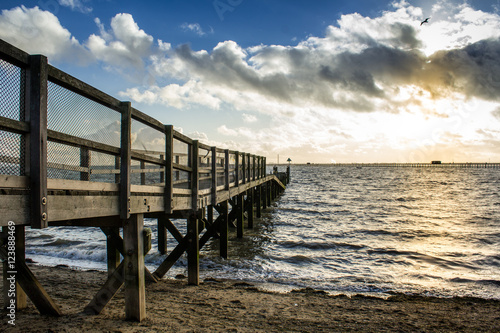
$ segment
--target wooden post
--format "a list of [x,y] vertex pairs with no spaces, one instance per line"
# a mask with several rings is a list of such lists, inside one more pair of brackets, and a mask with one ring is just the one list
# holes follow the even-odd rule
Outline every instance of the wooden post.
[[[81,167],[90,168],[91,162],[91,151],[87,148],[80,148],[80,165]],[[85,172],[81,172],[80,175],[80,180],[85,181],[89,181],[90,179],[90,169],[89,169]]]
[[244,205],[245,207],[244,198],[244,193],[241,193],[237,195],[237,208],[236,206],[237,212],[237,238],[243,238],[244,218]]
[[199,285],[199,243],[198,239],[199,235],[198,228],[198,222],[197,213],[193,211],[190,215],[187,221],[188,245],[188,250],[187,248],[188,256],[188,284],[193,285]]
[[242,184],[245,184],[247,181],[247,176],[246,178],[247,171],[246,154],[244,153],[241,154],[242,164]]
[[255,197],[256,207],[256,216],[257,218],[261,218],[262,199],[262,186],[260,185],[258,186],[257,186],[255,191],[256,195]]
[[[212,176],[211,183],[211,205],[214,206],[217,204],[217,185],[218,187],[217,178],[217,148],[215,147],[211,147],[211,153],[212,157],[211,166],[211,178]],[[211,211],[213,214],[213,210],[209,210]],[[213,218],[212,221],[213,223]]]
[[224,168],[225,168],[224,172],[225,184],[225,190],[229,190],[230,179],[229,174],[229,150],[225,149],[227,150],[224,150],[225,158],[225,164]]
[[229,232],[228,227],[228,219],[229,221],[228,212],[228,202],[229,201],[225,200],[220,203],[220,209],[219,213],[222,217],[222,218],[220,222],[220,256],[223,258],[227,259],[228,257],[228,236]]
[[[160,184],[161,184],[165,183],[165,171],[164,173],[165,168],[163,166],[162,169],[163,171],[160,172]],[[165,161],[164,156],[165,156],[164,154],[160,154],[160,158],[163,162],[163,165],[165,165]],[[167,184],[163,184],[165,185]]]
[[264,156],[262,159],[262,177],[265,177],[266,175],[266,159]]
[[247,217],[248,215],[247,224],[247,228],[249,229],[253,229],[254,219],[254,188],[250,188],[247,192]]
[[207,208],[207,218],[209,225],[212,225],[214,222],[214,217],[213,210],[214,206],[213,205],[209,205]]
[[124,272],[125,294],[125,305],[126,319],[140,321],[146,318],[145,282],[144,265],[144,237],[143,214],[133,214],[124,224],[123,232],[124,240]]
[[199,243],[198,239],[199,235],[198,212],[199,208],[198,198],[199,186],[199,144],[198,140],[193,140],[191,148],[192,148],[191,155],[191,166],[192,170],[191,175],[192,205],[192,210],[187,222],[188,244],[188,284],[195,285],[199,285]]
[[157,227],[158,233],[157,231],[158,239],[158,245],[157,243],[159,253],[163,255],[167,253],[167,233],[166,224],[167,216],[163,215],[158,218],[157,223]]
[[265,209],[267,208],[268,204],[267,187],[267,183],[263,183],[261,186],[262,204],[262,208]]
[[199,141],[195,139],[192,143],[191,162],[192,160],[191,166],[192,170],[191,175],[191,179],[192,201],[192,211],[197,212],[199,208],[198,200],[199,192],[199,154]]
[[271,204],[273,200],[272,194],[273,188],[273,183],[274,182],[270,181],[268,182],[267,183],[267,193],[268,199],[267,197],[268,206],[268,208]]
[[120,218],[125,220],[130,218],[130,175],[131,153],[131,102],[121,102],[121,135],[120,164]]
[[252,180],[256,180],[256,156],[254,155],[252,155]]
[[248,154],[247,152],[246,157],[248,161],[247,166],[247,174],[246,176],[248,180],[248,182],[251,182],[252,180],[252,174],[251,161],[251,157],[249,153]]
[[119,234],[119,228],[109,228],[110,232],[107,236],[107,241],[106,239],[107,247],[107,260],[108,278],[110,277],[119,265],[121,260],[120,252],[119,251],[115,244],[115,242],[112,237],[111,233]]
[[235,183],[235,187],[238,187],[239,185],[239,152],[235,152]]
[[164,127],[165,133],[165,141],[166,139],[165,148],[165,169],[166,177],[164,198],[165,202],[165,213],[170,215],[173,211],[173,183],[174,179],[173,168],[173,137],[174,131],[172,125],[167,125]]
[[29,144],[29,165],[30,189],[31,227],[39,229],[48,227],[47,202],[47,101],[48,79],[48,65],[46,57],[39,55],[31,55],[29,58],[30,64],[29,75],[27,75],[27,101],[26,105],[29,111],[26,114],[26,120],[30,125],[29,140],[25,141]]

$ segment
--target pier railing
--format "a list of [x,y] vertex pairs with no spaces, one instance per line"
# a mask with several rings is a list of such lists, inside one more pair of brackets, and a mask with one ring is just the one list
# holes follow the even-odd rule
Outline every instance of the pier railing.
[[[0,198],[0,226],[6,226],[10,219],[19,224],[28,224],[35,228],[45,228],[51,222],[119,215],[127,219],[131,214],[161,212],[171,213],[175,210],[196,210],[207,205],[217,205],[218,196],[230,197],[233,189],[266,177],[266,158],[261,156],[208,146],[175,130],[172,125],[166,125],[132,107],[131,103],[120,101],[48,64],[44,56],[27,54],[0,39],[0,162],[1,188],[15,189],[15,193]],[[67,200],[61,198],[65,191],[86,191],[88,195],[71,197],[72,203],[79,210],[67,210]],[[16,213],[8,209],[14,201],[17,205]]]
[[[120,101],[48,64],[47,58],[40,55],[30,55],[0,40],[0,228],[0,257],[3,261],[4,272],[15,272],[16,292],[13,301],[4,292],[4,304],[15,303],[17,309],[25,308],[27,295],[42,314],[61,315],[61,311],[32,273],[25,260],[25,226],[40,229],[50,226],[75,226],[100,228],[106,236],[108,279],[84,310],[97,315],[124,284],[126,319],[141,320],[145,318],[145,279],[156,283],[187,252],[188,284],[199,285],[199,250],[212,238],[218,238],[221,257],[228,258],[229,226],[235,227],[237,238],[242,238],[244,227],[253,228],[254,210],[257,218],[285,188],[290,173],[266,174],[266,157],[209,146],[187,136],[132,107],[130,102]],[[144,258],[151,246],[152,230],[144,229],[144,217],[157,219],[158,252],[166,257],[152,274],[144,265]],[[170,219],[186,219],[187,227],[184,236]],[[178,243],[172,250],[167,251],[167,230]],[[15,257],[8,257],[14,241]],[[11,283],[4,273],[4,289]]]

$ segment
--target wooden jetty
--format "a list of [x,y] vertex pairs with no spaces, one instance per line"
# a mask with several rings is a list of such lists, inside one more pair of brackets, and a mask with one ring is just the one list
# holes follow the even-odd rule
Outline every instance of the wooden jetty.
[[[48,64],[47,58],[41,55],[29,55],[0,39],[0,224],[2,231],[0,254],[4,267],[4,290],[8,290],[11,282],[8,277],[15,275],[16,295],[14,300],[4,293],[5,306],[14,302],[17,310],[26,307],[27,296],[42,314],[61,316],[60,309],[30,270],[25,261],[25,227],[39,229],[56,226],[99,227],[107,237],[108,280],[85,308],[86,312],[98,314],[124,284],[126,318],[139,321],[145,318],[145,280],[159,281],[182,255],[187,251],[188,283],[197,285],[199,281],[199,250],[212,237],[220,238],[220,256],[227,258],[229,226],[235,225],[237,237],[244,237],[244,227],[252,228],[254,220],[285,188],[290,173],[266,174],[266,157],[208,146],[190,138],[133,108],[130,102],[120,101]],[[144,266],[144,257],[151,247],[151,234],[142,221],[145,217],[158,219],[158,246],[165,259],[153,273]],[[187,220],[187,233],[183,236],[171,219]],[[167,250],[167,231],[179,242],[175,248]]]

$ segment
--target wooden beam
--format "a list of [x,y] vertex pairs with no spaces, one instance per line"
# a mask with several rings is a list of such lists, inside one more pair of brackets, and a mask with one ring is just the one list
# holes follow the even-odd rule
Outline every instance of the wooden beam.
[[211,147],[211,158],[212,156],[211,165],[211,194],[212,198],[211,205],[216,205],[217,203],[217,148],[215,147]]
[[170,215],[173,211],[173,176],[173,149],[173,135],[174,131],[172,125],[167,125],[164,127],[165,137],[165,166],[166,180],[164,197],[165,203],[165,213]]
[[221,257],[227,259],[228,257],[228,236],[229,232],[228,227],[228,219],[229,221],[228,212],[228,202],[227,200],[220,203],[218,212],[221,219],[219,223],[220,241],[220,246],[219,251]]
[[100,228],[105,233],[107,238],[106,242],[107,254],[107,261],[108,279],[120,264],[121,260],[120,252],[123,252],[123,242],[119,241],[118,239],[122,240],[119,236],[119,228]]
[[124,220],[130,218],[130,183],[131,155],[131,102],[121,102],[121,128],[120,167],[120,217]]
[[87,148],[80,148],[80,167],[82,167],[86,168],[86,172],[80,172],[80,180],[83,181],[90,181],[90,169],[89,169],[91,165],[91,151]]
[[254,188],[252,188],[247,191],[247,202],[246,206],[247,212],[247,228],[249,229],[253,229],[254,225]]
[[29,111],[26,115],[27,120],[30,124],[29,142],[29,157],[30,165],[29,169],[30,185],[31,207],[31,227],[37,229],[45,228],[48,226],[47,195],[47,117],[48,63],[46,57],[39,55],[32,55],[29,57],[30,63],[29,75],[27,77],[27,107]]
[[224,167],[224,172],[225,186],[225,190],[229,191],[230,184],[229,171],[229,150],[227,149],[225,150],[224,151],[224,162],[225,160]]
[[90,314],[96,315],[101,313],[104,308],[124,283],[124,262],[122,262],[112,273],[108,278],[104,285],[96,294],[89,304],[85,307],[84,312]]
[[199,154],[199,144],[198,140],[194,140],[191,147],[191,159],[192,163],[191,165],[192,169],[191,176],[192,203],[192,210],[196,212],[200,208],[198,203],[199,191],[199,158],[198,160]]
[[125,290],[125,307],[126,319],[140,321],[146,318],[145,282],[144,267],[144,223],[142,214],[133,214],[124,224],[123,232],[124,240],[124,268]]
[[256,214],[256,218],[261,218],[262,198],[262,185],[260,185],[256,187],[255,194]]
[[168,218],[164,215],[163,215],[157,218],[157,234],[158,240],[157,245],[159,253],[163,255],[167,253],[167,237],[166,220],[168,220]]
[[180,243],[183,239],[184,237],[180,232],[169,218],[166,218],[164,222],[165,222],[165,226],[167,229],[176,240]]
[[244,193],[240,193],[237,197],[237,207],[236,205],[237,213],[236,219],[237,233],[237,238],[243,238],[244,218],[244,205],[245,207],[244,198]]
[[[41,314],[52,316],[61,316],[62,313],[57,305],[48,294],[42,286],[28,267],[25,262],[18,262],[16,268],[16,280]],[[4,260],[8,260],[8,255],[6,249],[0,246],[0,257]]]
[[199,283],[199,234],[198,217],[196,212],[193,212],[189,217],[187,221],[187,229],[188,243],[189,245],[187,250],[188,254],[188,284],[193,285],[198,285]]
[[153,274],[157,279],[161,279],[175,263],[182,255],[188,247],[188,241],[189,237],[185,236],[174,249],[160,265]]

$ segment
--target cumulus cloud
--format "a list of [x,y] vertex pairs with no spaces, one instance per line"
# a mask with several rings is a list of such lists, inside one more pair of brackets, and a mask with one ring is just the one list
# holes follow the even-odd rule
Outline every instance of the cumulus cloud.
[[2,10],[0,17],[0,38],[29,53],[40,53],[45,55],[52,61],[70,61],[82,64],[87,63],[93,59],[91,55],[67,29],[63,27],[57,17],[50,12],[41,10],[37,7],[31,8],[22,6],[7,10]]
[[100,35],[91,34],[85,46],[94,54],[97,59],[121,68],[132,68],[137,70],[144,68],[144,58],[150,55],[152,51],[151,47],[154,41],[153,37],[145,33],[144,30],[140,29],[131,14],[122,13],[114,16],[111,21],[111,30],[107,31],[99,19],[94,20],[100,30]]
[[[497,100],[499,95],[498,47],[500,32],[500,15],[473,10],[469,5],[451,6],[446,0],[433,7],[431,24],[420,27],[423,11],[402,0],[394,4],[394,9],[374,18],[366,17],[356,13],[341,16],[336,25],[327,27],[324,37],[310,37],[294,46],[266,45],[243,48],[234,41],[221,42],[211,50],[194,51],[187,45],[181,45],[154,59],[151,69],[157,77],[174,78],[187,83],[173,85],[169,88],[152,87],[134,95],[139,99],[168,90],[173,94],[159,96],[154,101],[169,105],[185,106],[191,101],[199,105],[199,95],[212,96],[218,103],[203,103],[207,106],[217,108],[224,102],[240,110],[256,111],[293,116],[294,110],[312,107],[359,112],[387,111],[396,113],[410,110],[413,104],[422,107],[424,98],[438,99],[444,98],[451,93],[460,93],[466,96]],[[402,100],[399,92],[403,89],[414,92]],[[185,90],[192,86],[198,91],[191,96]],[[441,50],[436,52],[435,40],[440,42]],[[130,90],[123,95],[133,96]],[[184,101],[179,104],[176,99]]]

